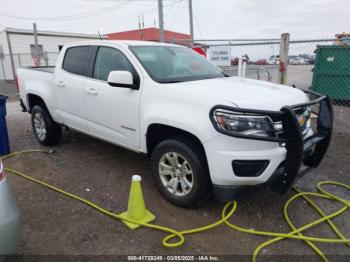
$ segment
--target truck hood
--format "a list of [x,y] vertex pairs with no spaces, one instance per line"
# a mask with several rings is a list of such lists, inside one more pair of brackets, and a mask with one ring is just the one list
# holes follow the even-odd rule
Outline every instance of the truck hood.
[[241,108],[257,109],[264,110],[279,110],[284,106],[297,104],[306,102],[309,100],[305,93],[298,89],[283,85],[275,84],[270,82],[234,77],[228,77],[224,78],[219,78],[195,81],[185,82],[177,84],[185,92],[191,92],[224,100],[227,102],[232,103]]

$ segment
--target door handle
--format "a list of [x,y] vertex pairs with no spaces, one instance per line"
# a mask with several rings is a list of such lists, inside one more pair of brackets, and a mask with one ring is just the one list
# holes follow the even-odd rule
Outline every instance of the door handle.
[[86,91],[88,95],[97,96],[98,94],[99,93],[95,90],[97,89],[91,88]]
[[66,86],[65,85],[63,81],[59,81],[57,84],[57,86],[62,88]]

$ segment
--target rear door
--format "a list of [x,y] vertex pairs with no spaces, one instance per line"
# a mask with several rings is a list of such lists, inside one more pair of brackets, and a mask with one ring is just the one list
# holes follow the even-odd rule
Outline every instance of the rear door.
[[59,112],[65,125],[83,131],[87,131],[87,127],[84,97],[84,91],[86,83],[86,72],[91,46],[75,46],[67,49],[63,60],[62,69],[56,70],[55,81],[56,94],[59,108]]
[[140,78],[134,67],[130,61],[122,51],[114,47],[100,46],[96,51],[95,58],[90,71],[90,77],[86,81],[85,91],[86,113],[89,131],[91,134],[113,143],[118,144],[133,149],[139,149],[139,114],[140,90],[132,90],[128,88],[116,87],[111,86],[107,83],[107,79],[110,72],[115,70],[128,71],[132,73],[134,77],[134,83],[140,82]]

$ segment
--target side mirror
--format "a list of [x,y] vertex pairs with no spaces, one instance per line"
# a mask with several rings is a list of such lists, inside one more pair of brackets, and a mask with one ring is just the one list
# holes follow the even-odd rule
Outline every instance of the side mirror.
[[138,88],[139,90],[139,86],[133,83],[133,76],[131,72],[127,71],[111,71],[109,74],[108,79],[107,81],[109,85],[116,87],[128,88],[137,90]]

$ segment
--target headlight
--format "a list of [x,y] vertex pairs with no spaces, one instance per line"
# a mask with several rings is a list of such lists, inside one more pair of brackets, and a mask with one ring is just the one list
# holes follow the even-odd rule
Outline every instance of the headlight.
[[235,134],[239,133],[243,135],[252,135],[268,137],[269,136],[274,136],[276,132],[282,126],[274,126],[274,122],[268,116],[252,115],[243,114],[231,112],[224,110],[218,109],[213,112],[213,117],[218,128],[222,130],[227,132],[231,132]]

